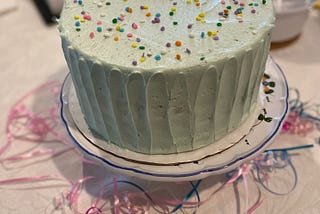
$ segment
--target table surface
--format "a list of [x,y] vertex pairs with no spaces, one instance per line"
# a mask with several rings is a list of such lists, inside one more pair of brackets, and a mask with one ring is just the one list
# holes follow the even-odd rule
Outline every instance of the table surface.
[[[27,92],[44,83],[54,80],[62,82],[68,72],[61,48],[60,39],[55,25],[49,26],[45,25],[31,0],[19,0],[16,9],[5,14],[0,14],[0,65],[1,69],[0,77],[2,81],[0,93],[0,104],[2,113],[0,117],[0,147],[6,143],[5,127],[7,115],[12,105]],[[249,204],[253,204],[257,199],[259,187],[265,200],[255,213],[320,213],[320,187],[318,178],[320,163],[320,149],[317,143],[318,133],[313,133],[305,137],[295,135],[279,134],[272,145],[274,147],[289,147],[308,144],[314,144],[314,148],[297,151],[292,153],[291,159],[298,172],[298,184],[292,193],[282,196],[277,196],[267,192],[256,184],[253,180],[248,178],[249,196]],[[319,82],[320,78],[320,10],[312,9],[302,34],[291,43],[271,50],[271,55],[284,71],[290,87],[300,90],[301,100],[320,104]],[[77,152],[73,150],[53,158],[42,158],[35,161],[24,161],[10,165],[0,165],[0,181],[15,178],[45,175],[58,175],[68,180],[75,181],[87,175],[95,175],[106,182],[110,182],[114,176],[118,176],[107,170],[87,164],[83,164]],[[36,213],[73,213],[69,210],[54,210],[52,199],[61,196],[69,187],[65,181],[52,180],[43,182],[34,182],[23,184],[0,185],[0,213],[24,213],[32,211]],[[201,206],[198,213],[209,213],[213,208],[218,213],[244,213],[245,205],[245,193],[244,185],[238,183],[224,189],[219,193],[209,199],[210,201]],[[143,184],[149,189],[161,192],[156,194],[167,196],[174,193],[181,200],[190,184],[165,183],[141,181],[132,178],[135,182]],[[217,175],[203,180],[199,192],[203,199],[210,195],[211,191],[225,180],[225,175]],[[30,147],[30,143],[20,141],[15,143],[5,152],[4,157],[9,156]],[[79,208],[84,214],[85,206],[80,205],[90,204],[90,194],[83,194]],[[34,147],[40,148],[58,146],[54,141],[44,144],[40,143]],[[30,103],[34,106],[43,104],[43,100],[33,99]],[[185,213],[192,213],[187,209]],[[86,184],[84,189],[89,190]]]

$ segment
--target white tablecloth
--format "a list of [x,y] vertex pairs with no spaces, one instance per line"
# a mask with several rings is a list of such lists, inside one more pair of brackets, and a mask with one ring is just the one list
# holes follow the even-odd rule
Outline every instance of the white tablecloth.
[[[31,0],[19,0],[17,4],[17,9],[11,12],[0,15],[0,65],[1,69],[0,74],[1,85],[0,98],[1,113],[0,118],[0,146],[5,145],[5,125],[7,114],[14,103],[28,91],[44,83],[55,79],[62,82],[68,72],[61,48],[58,32],[55,26],[46,26],[34,6]],[[291,159],[297,170],[299,179],[297,186],[293,192],[284,196],[277,196],[269,193],[262,189],[262,193],[266,199],[255,213],[320,213],[320,187],[319,183],[320,151],[319,146],[316,142],[317,132],[306,137],[291,135],[278,135],[273,145],[279,147],[284,147],[308,144],[314,144],[315,148],[292,152]],[[320,11],[312,10],[303,32],[295,41],[285,47],[272,50],[271,55],[284,71],[290,87],[299,89],[302,100],[320,104],[319,82],[320,78]],[[52,199],[61,196],[61,193],[69,189],[68,182],[54,180],[49,181],[24,184],[0,185],[0,213],[64,213],[60,210],[54,210]],[[113,176],[111,172],[87,164],[83,166],[77,152],[72,150],[54,158],[42,158],[29,162],[24,161],[10,165],[0,166],[0,181],[12,178],[45,175],[57,175],[74,181],[91,174],[111,180]],[[200,208],[199,213],[243,213],[245,208],[245,193],[243,184],[239,183],[226,188],[214,197]],[[135,181],[147,185],[150,190],[160,189],[162,194],[156,193],[165,197],[174,191],[181,200],[187,190],[179,187],[191,187],[185,184],[149,182]],[[225,179],[225,175],[209,177],[203,181],[199,189],[200,195],[203,200],[209,195],[211,190],[219,186]],[[35,145],[19,141],[14,143],[6,152],[4,156],[15,154]],[[256,182],[249,178],[249,204],[253,204],[257,199],[258,192]],[[90,204],[89,196],[84,196],[78,205],[82,211]],[[64,147],[54,142],[43,144],[38,144],[37,148],[57,146]],[[32,106],[43,105],[46,101],[34,99],[30,101]],[[88,189],[84,186],[84,192]]]

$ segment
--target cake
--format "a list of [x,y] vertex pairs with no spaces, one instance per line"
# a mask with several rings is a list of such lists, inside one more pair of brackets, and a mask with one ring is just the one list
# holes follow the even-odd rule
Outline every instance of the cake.
[[260,85],[260,81],[263,75],[270,45],[271,32],[274,21],[274,14],[271,0],[254,1],[250,0],[181,0],[177,1],[167,0],[94,0],[65,0],[63,9],[59,22],[59,28],[63,49],[84,118],[94,136],[122,149],[149,155],[158,154],[162,155],[188,152],[211,145],[239,127],[248,117],[256,106]]

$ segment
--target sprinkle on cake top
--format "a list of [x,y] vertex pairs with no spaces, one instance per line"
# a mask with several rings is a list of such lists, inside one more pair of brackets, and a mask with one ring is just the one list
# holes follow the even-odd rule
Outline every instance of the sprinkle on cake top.
[[192,66],[214,59],[218,60],[224,56],[240,49],[246,49],[246,45],[259,38],[260,32],[269,29],[274,20],[272,4],[268,4],[268,0],[191,0],[112,0],[66,0],[60,22],[60,33],[67,38],[75,48],[79,48],[85,54],[91,55],[99,60],[112,64],[127,67],[133,66],[148,69],[163,67],[182,67],[187,65]]

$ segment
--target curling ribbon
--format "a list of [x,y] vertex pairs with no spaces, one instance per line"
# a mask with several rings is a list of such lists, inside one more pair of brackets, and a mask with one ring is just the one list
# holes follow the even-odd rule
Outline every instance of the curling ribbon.
[[55,180],[65,180],[65,179],[59,176],[55,175],[44,175],[40,176],[34,176],[26,177],[16,178],[5,180],[0,180],[0,185],[5,185],[18,184],[34,182],[42,181]]
[[300,94],[298,90],[296,89],[290,89],[291,94],[295,97],[289,101],[290,109],[290,111],[285,122],[284,123],[282,127],[282,131],[285,132],[293,134],[297,134],[303,136],[305,136],[313,131],[317,126],[318,130],[320,126],[320,108],[319,104],[317,104],[311,105],[310,103],[306,102],[302,102],[300,99]]
[[196,193],[198,201],[200,202],[200,198],[199,194],[197,190],[199,185],[200,185],[201,181],[202,180],[198,180],[194,186],[192,182],[190,182],[192,186],[192,189],[191,190],[187,195],[182,201],[182,203],[181,203],[174,208],[171,212],[173,213],[180,209],[183,205],[183,203],[184,203],[189,200],[189,198],[194,194],[192,193]]
[[[260,158],[255,159],[255,164],[257,177],[258,181],[264,188],[265,189],[271,193],[277,195],[286,195],[293,191],[297,185],[298,179],[297,173],[295,168],[291,161],[289,156],[286,150],[281,150],[283,151],[273,152],[268,152],[264,159],[258,159]],[[267,170],[274,168],[277,169],[283,169],[287,167],[289,167],[293,174],[293,177],[294,181],[292,186],[291,189],[286,192],[281,193],[271,189],[265,184],[268,180],[269,179]],[[271,162],[267,160],[267,159],[271,158]]]
[[66,152],[70,150],[72,150],[75,148],[68,148],[60,150],[53,149],[49,148],[45,149],[41,149],[37,151],[32,152],[20,155],[17,155],[6,158],[4,158],[0,160],[3,164],[5,162],[22,161],[31,158],[40,156],[45,155],[51,154],[53,156],[51,157],[56,156]]
[[[157,210],[160,213],[173,213],[185,206],[188,208],[195,207],[202,205],[208,201],[214,195],[226,187],[235,182],[241,177],[246,181],[245,178],[247,176],[251,169],[252,164],[246,163],[248,164],[245,164],[235,172],[229,180],[228,180],[216,190],[212,193],[210,195],[207,199],[203,200],[200,200],[200,196],[197,192],[197,196],[198,201],[196,202],[191,202],[187,201],[191,196],[194,193],[199,191],[197,191],[198,187],[202,180],[198,180],[197,182],[189,192],[184,199],[180,200],[173,200],[163,199],[159,198],[151,193],[150,192],[148,193],[140,187],[137,188],[142,191],[140,192],[142,193],[130,193],[129,196],[131,197],[135,197],[143,193],[145,195],[151,200],[154,205],[165,204],[170,205],[174,205],[176,206],[172,211],[168,212],[168,209],[163,206],[162,207],[162,211]],[[260,201],[254,205],[249,209],[248,210],[248,214],[253,212],[262,202],[263,201]],[[131,182],[125,181],[116,181],[119,182],[124,182],[134,186],[136,187],[139,186]],[[245,188],[247,189],[247,184],[248,183],[244,182]],[[247,191],[246,189],[247,196],[248,198],[248,190]],[[118,195],[119,194],[117,192],[116,195]],[[122,203],[120,202],[120,204],[124,204]],[[116,197],[119,198],[118,196]]]
[[[265,199],[264,197],[258,201],[248,209],[248,186],[246,177],[252,170],[256,170],[258,174],[259,179],[259,183],[267,190],[272,193],[278,195],[283,195],[287,194],[292,191],[295,187],[297,183],[297,174],[295,169],[288,156],[287,150],[290,150],[313,147],[310,144],[305,146],[295,147],[282,149],[274,152],[274,151],[269,150],[248,163],[243,164],[243,166],[233,172],[232,176],[223,184],[220,187],[210,194],[208,198],[201,200],[197,190],[201,180],[198,180],[195,186],[191,181],[193,188],[189,192],[184,199],[180,200],[172,200],[159,198],[150,192],[145,191],[143,188],[134,183],[129,181],[113,180],[113,183],[117,201],[117,203],[119,198],[119,205],[124,206],[133,210],[138,210],[136,206],[129,202],[140,196],[144,195],[153,205],[161,207],[161,210],[158,210],[159,213],[173,213],[182,208],[183,207],[187,208],[200,206],[205,203],[210,199],[217,193],[226,187],[233,183],[238,181],[241,178],[245,187],[246,195],[246,209],[248,214],[252,213],[262,204]],[[264,184],[269,179],[268,174],[268,170],[264,170],[264,167],[275,167],[281,169],[289,166],[293,172],[294,176],[294,184],[288,192],[284,193],[278,193],[272,190]],[[136,192],[126,193],[126,200],[121,200],[118,194],[117,189],[116,183],[123,183],[132,185],[142,192]],[[192,193],[196,193],[198,201],[196,202],[189,202]],[[172,205],[176,206],[173,210],[169,212],[167,206]],[[280,159],[285,163],[281,165],[278,159]],[[103,206],[98,209],[102,210]],[[260,175],[264,175],[263,179]],[[258,194],[261,194],[260,189]],[[108,186],[112,184],[108,184]]]
[[[184,206],[189,207],[194,207],[202,205],[208,201],[214,195],[226,187],[242,178],[246,189],[246,201],[248,201],[248,187],[246,181],[246,177],[255,165],[259,178],[259,182],[268,190],[268,188],[263,184],[267,179],[262,179],[259,175],[262,171],[262,166],[274,166],[274,159],[278,159],[278,155],[274,155],[269,151],[267,154],[258,156],[255,160],[245,164],[233,173],[232,177],[229,179],[216,190],[210,194],[208,198],[204,200],[200,200],[200,197],[197,192],[198,202],[189,202],[187,201],[194,192],[196,192],[201,180],[200,180],[194,185],[192,189],[183,200],[176,200],[160,199],[148,192],[138,185],[129,181],[118,181],[114,178],[112,183],[114,191],[114,210],[116,214],[120,214],[120,207],[124,205],[131,210],[139,210],[134,204],[130,204],[130,201],[135,197],[142,194],[155,206],[160,206],[162,210],[159,213],[173,213]],[[85,181],[95,178],[91,176],[83,178],[74,183],[70,182],[71,187],[65,197],[69,205],[75,213],[78,213],[76,205],[81,191],[81,186]],[[56,179],[63,180],[65,179],[58,176],[47,175],[45,176],[39,176],[18,178],[0,181],[0,185],[4,185],[21,183],[34,182]],[[139,193],[126,193],[126,200],[120,200],[118,188],[118,183],[123,183],[131,185],[142,191]],[[84,213],[102,213],[105,204],[100,207],[97,206],[99,201],[102,199],[104,188],[101,186],[99,196],[96,200],[96,203]],[[292,164],[288,158],[286,151],[283,151],[280,156],[281,159],[286,161],[284,165],[278,165],[279,168],[289,166],[295,171]],[[262,199],[252,206],[246,213],[250,214],[260,206],[264,199]],[[168,212],[168,208],[164,208],[169,205],[176,205],[176,208],[169,212]],[[56,206],[61,206],[63,200],[56,199]],[[296,185],[297,181],[295,181],[291,192]],[[270,190],[271,193],[281,195],[271,190]],[[144,213],[147,213],[148,209],[144,209]],[[295,173],[295,180],[297,177],[296,171]]]
[[120,205],[118,194],[118,190],[117,183],[115,178],[113,178],[114,192],[114,198],[115,210],[115,214],[120,214],[120,207],[119,203]]
[[[49,133],[57,139],[57,140],[62,142],[68,146],[68,148],[59,151],[55,149],[42,149],[28,153],[24,154],[16,155],[9,157],[0,159],[1,163],[8,162],[19,161],[45,155],[50,155],[54,156],[68,151],[74,148],[74,147],[67,138],[61,135],[54,130],[56,125],[60,123],[60,118],[57,113],[59,109],[59,102],[57,101],[49,110],[36,113],[29,110],[22,104],[25,100],[36,93],[44,90],[49,89],[55,98],[59,96],[61,83],[55,81],[51,81],[40,86],[32,90],[27,93],[14,104],[9,112],[6,123],[6,141],[5,145],[0,148],[0,158],[11,144],[17,139],[26,141],[39,143],[40,142],[44,142],[47,138]],[[20,132],[24,132],[19,135]]]

